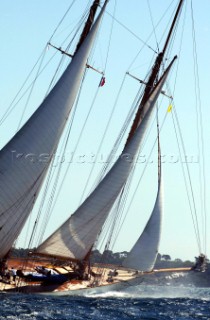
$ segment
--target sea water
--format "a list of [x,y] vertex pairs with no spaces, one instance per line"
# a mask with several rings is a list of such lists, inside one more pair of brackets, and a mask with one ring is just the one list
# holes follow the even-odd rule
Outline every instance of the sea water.
[[46,320],[50,319],[69,320],[92,319],[97,320],[101,319],[106,320],[139,319],[164,319],[166,320],[175,319],[179,320],[184,319],[188,320],[193,319],[210,319],[210,289],[187,288],[149,287],[140,286],[122,293],[116,292],[111,292],[104,294],[88,296],[76,297],[69,296],[61,297],[15,294],[0,294],[0,320],[6,319],[23,320],[27,319],[34,320]]

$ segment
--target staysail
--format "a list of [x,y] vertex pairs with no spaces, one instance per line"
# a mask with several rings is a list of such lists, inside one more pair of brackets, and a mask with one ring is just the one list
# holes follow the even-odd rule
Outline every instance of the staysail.
[[158,140],[158,166],[159,170],[158,175],[158,188],[157,195],[154,207],[149,219],[142,233],[129,253],[126,259],[124,260],[122,265],[127,268],[143,271],[151,271],[153,268],[157,257],[159,246],[161,234],[162,219],[163,213],[163,185],[161,173],[161,165],[160,146]]
[[57,83],[36,111],[28,121],[0,152],[0,188],[1,192],[0,209],[0,258],[5,256],[22,229],[32,209],[53,156],[73,105],[77,96],[78,92],[85,70],[88,57],[91,49],[107,3],[107,0],[95,23],[92,27],[89,33],[74,56],[72,60]]
[[112,207],[126,182],[133,167],[146,131],[154,108],[155,103],[161,91],[173,62],[173,60],[157,84],[144,107],[144,116],[140,126],[137,129],[132,138],[126,146],[119,158],[104,178],[89,196],[66,222],[59,228],[37,248],[36,253],[80,260],[84,259],[93,245]]

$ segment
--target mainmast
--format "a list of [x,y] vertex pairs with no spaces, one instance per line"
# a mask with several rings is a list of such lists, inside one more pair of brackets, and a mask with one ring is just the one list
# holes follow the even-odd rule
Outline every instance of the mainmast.
[[139,125],[142,119],[143,115],[144,112],[143,107],[148,99],[150,94],[154,87],[157,81],[161,65],[167,49],[174,29],[178,18],[180,14],[181,10],[184,0],[180,0],[180,1],[178,6],[173,20],[167,37],[162,51],[159,53],[156,59],[150,75],[148,80],[138,109],[134,120],[130,131],[128,137],[126,144],[129,142],[135,131]]

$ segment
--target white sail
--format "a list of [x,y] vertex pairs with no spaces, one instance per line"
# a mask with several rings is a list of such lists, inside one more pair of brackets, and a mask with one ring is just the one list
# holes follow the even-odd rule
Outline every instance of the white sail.
[[53,155],[56,150],[58,143],[77,95],[86,66],[87,60],[95,38],[105,7],[105,5],[91,30],[60,79],[40,106],[28,121],[0,152],[0,188],[1,192],[0,203],[0,258],[5,256],[22,229],[37,197]]
[[157,257],[160,240],[161,232],[162,221],[163,209],[163,200],[162,202],[163,192],[162,180],[160,176],[158,187],[158,191],[155,204],[151,215],[141,235],[129,253],[127,257],[123,262],[123,266],[129,268],[142,271],[151,271],[153,268]]
[[144,107],[144,117],[140,125],[119,158],[104,178],[90,195],[68,220],[37,248],[36,252],[47,255],[58,256],[75,259],[84,259],[90,250],[94,243],[96,238],[100,231],[113,205],[126,182],[132,168],[135,163],[135,159],[139,151],[145,133],[152,114],[153,108],[163,86],[170,69],[169,66],[167,70],[153,91]]

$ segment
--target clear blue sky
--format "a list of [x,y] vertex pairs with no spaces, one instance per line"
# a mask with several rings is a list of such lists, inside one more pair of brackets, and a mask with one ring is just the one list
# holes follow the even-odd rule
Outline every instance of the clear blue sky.
[[[71,0],[41,0],[31,1],[21,0],[17,1],[7,0],[2,0],[0,4],[1,72],[0,101],[0,115],[3,115],[5,111],[36,61],[61,18],[71,3]],[[114,23],[106,71],[106,84],[101,90],[94,107],[94,113],[87,128],[88,132],[77,155],[85,154],[88,161],[96,151],[99,140],[101,128],[105,128],[107,120],[112,109],[119,88],[126,70],[143,79],[147,71],[153,55],[150,49],[144,48],[134,63],[131,63],[143,45],[137,37],[146,40],[152,31],[151,20],[147,1],[131,0],[110,0],[107,10],[111,15],[116,7],[115,17],[136,35],[135,37],[121,25]],[[162,239],[160,248],[160,252],[170,254],[173,258],[192,259],[198,252],[181,170],[179,154],[173,127],[172,117],[170,113],[161,133],[162,154],[164,157],[163,169],[165,192],[165,208]],[[187,0],[186,16],[184,30],[182,48],[179,53],[181,28],[185,11],[183,14],[177,36],[177,41],[169,59],[178,53],[179,59],[168,84],[173,92],[177,70],[176,87],[174,98],[175,104],[179,119],[188,158],[193,157],[188,169],[192,175],[192,183],[195,188],[195,200],[198,207],[198,213],[200,217],[199,194],[198,151],[196,125],[196,117],[193,56],[190,0]],[[208,143],[210,134],[209,123],[210,114],[209,87],[210,62],[209,57],[210,43],[209,39],[210,27],[209,13],[210,9],[210,0],[203,0],[201,4],[194,0],[193,4],[200,86],[201,102],[203,113],[203,124],[205,149],[207,206],[207,213],[209,213],[210,205],[208,198],[208,182],[210,177]],[[129,249],[143,228],[147,218],[154,204],[157,183],[156,174],[156,156],[155,151],[152,155],[153,163],[148,164],[148,172],[144,177],[144,185],[139,191],[131,212],[131,218],[126,221],[126,227],[121,230],[126,231],[119,239],[115,249],[121,251]],[[54,211],[46,233],[47,235],[73,212],[80,200],[81,185],[91,164],[81,163],[76,159],[64,192]],[[138,84],[135,80],[126,77],[126,86],[119,101],[102,154],[106,154],[130,107],[138,88]],[[92,61],[95,67],[103,71],[105,63],[112,21],[108,13],[106,14]],[[157,31],[157,38],[160,39],[164,29],[171,20],[172,9],[178,1],[164,0],[149,0],[154,24],[156,24],[171,4],[171,8],[164,16]],[[64,21],[64,25],[52,40],[54,44],[60,46],[68,31],[78,21],[80,14],[89,1],[79,0],[74,10]],[[23,103],[16,108],[14,112],[0,128],[0,146],[2,147],[15,132],[23,109]],[[86,89],[81,98],[81,105],[90,105],[100,79],[99,75],[92,72],[89,77],[91,84],[86,85]],[[46,88],[44,82],[46,78],[43,76],[30,107],[26,112],[25,119],[34,110]],[[72,139],[76,141],[76,132],[85,117],[86,112],[82,108],[78,116]],[[160,118],[167,109],[168,101],[164,101]],[[155,49],[155,36],[149,40],[149,45]],[[146,159],[150,150],[148,146],[144,153]],[[68,150],[70,155],[73,149],[71,144]],[[50,48],[49,55],[55,52]],[[210,257],[210,251],[207,246],[207,252]],[[138,165],[142,169],[143,164]]]

